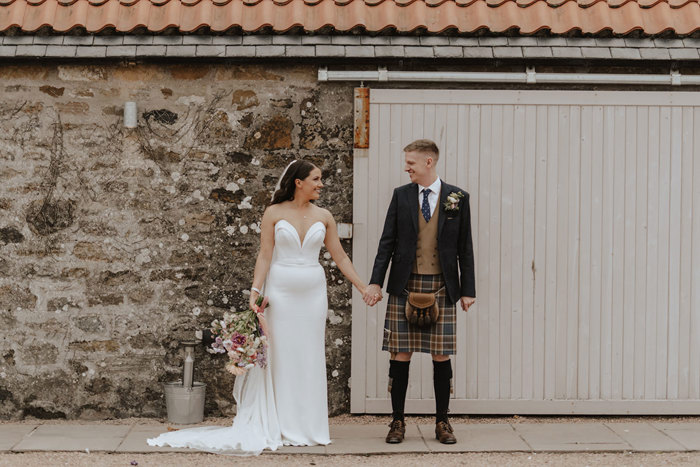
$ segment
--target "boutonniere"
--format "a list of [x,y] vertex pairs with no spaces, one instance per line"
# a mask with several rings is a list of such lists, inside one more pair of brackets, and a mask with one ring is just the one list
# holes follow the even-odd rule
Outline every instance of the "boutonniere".
[[452,192],[447,196],[447,200],[443,204],[443,208],[446,213],[457,213],[459,210],[459,200],[465,196],[462,192]]

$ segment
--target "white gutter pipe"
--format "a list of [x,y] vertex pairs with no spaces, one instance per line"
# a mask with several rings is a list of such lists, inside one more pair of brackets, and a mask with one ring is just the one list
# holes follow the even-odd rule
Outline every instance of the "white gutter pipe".
[[669,85],[700,85],[700,75],[682,75],[674,69],[668,74],[599,74],[577,73],[536,73],[533,68],[528,67],[526,72],[521,73],[489,72],[446,72],[424,71],[388,71],[385,67],[381,67],[376,71],[330,71],[325,67],[320,67],[318,73],[318,81],[370,81],[387,82],[392,81],[415,82],[450,82],[525,83],[531,84],[540,83],[565,83],[626,84]]

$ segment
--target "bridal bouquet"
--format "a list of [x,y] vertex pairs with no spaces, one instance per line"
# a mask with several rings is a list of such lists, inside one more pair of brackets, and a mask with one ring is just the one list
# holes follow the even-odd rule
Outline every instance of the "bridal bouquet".
[[[211,345],[211,349],[206,350],[211,353],[227,353],[229,361],[226,365],[226,369],[235,375],[241,375],[254,366],[257,365],[263,368],[267,366],[267,349],[266,322],[264,316],[252,310],[240,311],[242,312],[225,313],[223,319],[215,320],[211,323],[211,330],[214,341]],[[268,299],[261,296],[256,303],[262,312],[265,307]]]

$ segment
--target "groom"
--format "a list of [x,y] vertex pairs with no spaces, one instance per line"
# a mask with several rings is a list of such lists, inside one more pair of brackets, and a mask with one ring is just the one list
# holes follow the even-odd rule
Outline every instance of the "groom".
[[[450,358],[456,351],[456,302],[466,311],[475,301],[475,279],[469,203],[469,195],[464,190],[441,181],[435,172],[440,150],[433,141],[422,139],[405,146],[405,169],[412,183],[396,188],[388,210],[369,285],[363,298],[368,305],[373,306],[381,299],[381,291],[390,260],[392,264],[387,287],[389,299],[385,320],[382,350],[389,351],[391,356],[389,373],[393,420],[386,438],[386,443],[401,443],[405,434],[404,410],[408,381],[410,360],[413,352],[431,353],[433,362],[433,374],[436,405],[436,437],[442,444],[454,444],[456,439],[448,419],[448,413],[452,373]],[[438,320],[427,328],[409,323],[405,315],[405,308],[408,292],[434,292],[440,313]]]

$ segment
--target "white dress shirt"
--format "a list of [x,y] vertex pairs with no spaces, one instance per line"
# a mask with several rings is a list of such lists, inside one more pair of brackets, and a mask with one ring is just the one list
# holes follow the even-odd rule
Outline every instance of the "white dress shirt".
[[438,203],[439,198],[439,194],[441,187],[441,181],[439,177],[429,186],[425,187],[419,184],[418,185],[418,194],[419,210],[422,205],[423,199],[423,189],[428,188],[432,191],[428,196],[428,200],[430,208],[431,218]]

